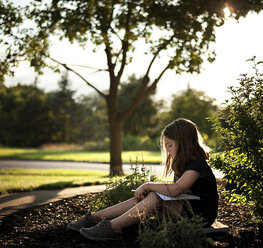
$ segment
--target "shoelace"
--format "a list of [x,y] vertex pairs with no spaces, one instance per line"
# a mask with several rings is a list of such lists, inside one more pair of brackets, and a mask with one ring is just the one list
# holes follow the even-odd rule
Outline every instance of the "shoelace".
[[94,222],[98,224],[100,222],[98,220],[93,217],[90,211],[86,214],[84,222],[85,221],[89,221],[90,219],[94,221]]
[[99,222],[95,227],[94,225],[93,230],[95,230],[99,229],[104,226],[107,225],[108,221],[107,223],[104,217],[101,222]]

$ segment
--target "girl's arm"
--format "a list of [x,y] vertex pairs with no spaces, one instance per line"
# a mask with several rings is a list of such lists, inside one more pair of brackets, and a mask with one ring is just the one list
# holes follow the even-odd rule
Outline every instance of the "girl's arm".
[[145,192],[149,192],[151,191],[160,193],[171,197],[176,196],[181,194],[191,187],[196,181],[199,177],[201,175],[197,172],[193,170],[187,170],[175,184],[164,184],[149,182],[142,185],[136,189],[134,197],[140,200],[144,198]]

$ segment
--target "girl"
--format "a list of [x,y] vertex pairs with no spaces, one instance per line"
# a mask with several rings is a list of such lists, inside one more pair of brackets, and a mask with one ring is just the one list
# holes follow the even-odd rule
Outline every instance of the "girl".
[[[218,203],[218,198],[216,180],[211,169],[207,163],[208,155],[206,148],[203,144],[201,136],[196,125],[189,120],[180,118],[167,125],[162,132],[161,137],[161,143],[162,153],[165,164],[165,176],[173,172],[175,180],[173,184],[166,184],[147,182],[137,188],[133,198],[103,210],[96,212],[91,215],[90,213],[78,221],[68,224],[68,229],[78,231],[87,238],[95,240],[100,240],[119,239],[121,236],[121,229],[139,222],[142,216],[148,216],[154,213],[156,210],[164,216],[168,216],[175,219],[184,209],[190,218],[192,212],[195,214],[201,215],[209,226],[213,223],[217,215]],[[170,196],[177,196],[183,193],[188,192],[200,197],[200,200],[189,200],[190,204],[193,211],[190,211],[184,206],[183,201],[163,201],[155,192]]]

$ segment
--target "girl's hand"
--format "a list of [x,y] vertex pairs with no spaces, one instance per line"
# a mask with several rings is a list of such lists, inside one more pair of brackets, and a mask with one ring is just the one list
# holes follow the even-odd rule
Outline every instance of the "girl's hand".
[[146,182],[145,183],[138,187],[136,190],[134,195],[135,199],[140,201],[144,199],[147,194],[150,190],[150,184],[152,183]]

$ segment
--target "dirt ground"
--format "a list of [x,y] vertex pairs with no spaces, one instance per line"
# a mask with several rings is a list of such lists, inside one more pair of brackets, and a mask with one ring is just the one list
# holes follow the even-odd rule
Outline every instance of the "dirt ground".
[[[131,227],[123,230],[123,240],[119,241],[114,241],[100,242],[87,240],[79,234],[75,232],[66,230],[67,223],[71,222],[83,216],[87,210],[87,200],[94,198],[95,194],[86,194],[51,203],[38,207],[24,210],[8,216],[1,220],[0,227],[0,247],[36,247],[63,248],[67,247],[108,248],[114,248],[118,247],[131,248],[140,247],[136,240],[136,227]],[[259,248],[263,247],[262,232],[262,228],[259,229],[257,224],[252,221],[245,220],[249,213],[249,207],[243,208],[232,203],[228,203],[223,197],[220,197],[218,221],[228,225],[231,229],[228,233],[212,236],[214,243],[213,247],[220,248],[230,248],[228,247],[245,248],[250,247]]]

